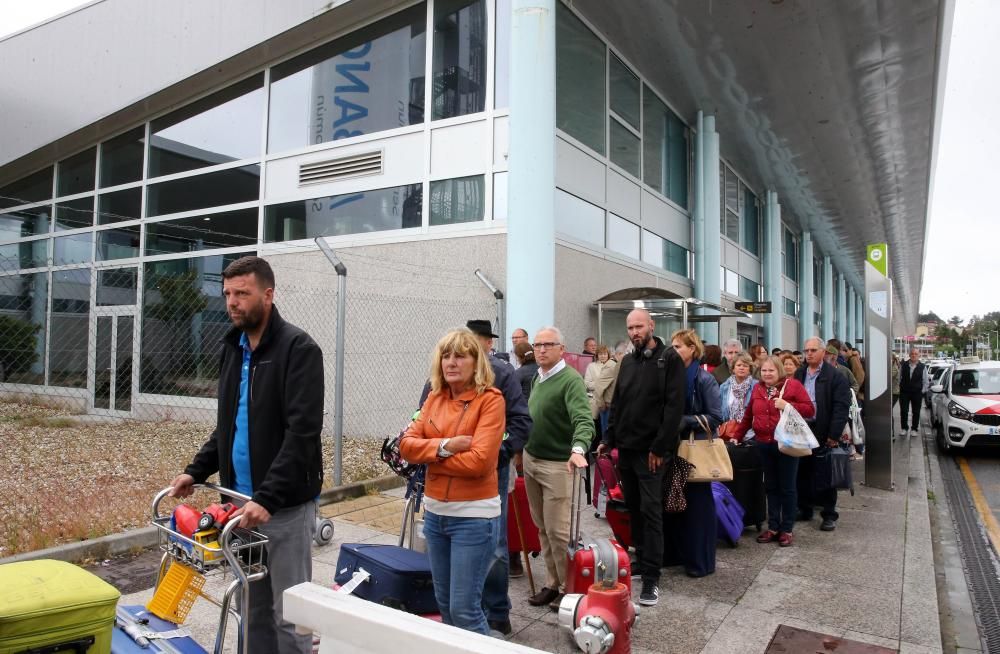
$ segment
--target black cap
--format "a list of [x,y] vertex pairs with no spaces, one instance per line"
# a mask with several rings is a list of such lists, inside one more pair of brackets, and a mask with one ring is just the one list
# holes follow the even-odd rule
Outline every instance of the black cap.
[[474,333],[480,336],[494,338],[498,338],[500,337],[492,332],[492,323],[488,320],[468,320],[465,326]]

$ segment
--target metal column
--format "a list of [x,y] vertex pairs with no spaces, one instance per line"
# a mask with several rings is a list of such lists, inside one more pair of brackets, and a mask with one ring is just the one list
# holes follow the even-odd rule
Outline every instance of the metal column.
[[813,262],[814,256],[813,243],[810,231],[804,230],[802,234],[801,270],[799,288],[800,306],[799,325],[800,335],[799,342],[804,344],[804,340],[817,334],[814,321],[814,273]]
[[893,427],[890,377],[891,373],[890,350],[892,342],[892,282],[883,272],[887,267],[873,265],[873,248],[879,248],[874,258],[874,264],[884,263],[886,256],[886,245],[868,246],[869,255],[865,265],[865,281],[864,304],[868,329],[865,339],[866,356],[865,409],[866,436],[865,465],[865,485],[888,490],[893,490],[893,449],[892,445]]
[[772,312],[765,317],[765,342],[769,350],[783,345],[782,332],[783,295],[781,248],[781,208],[776,191],[767,190],[764,218],[764,251],[763,255],[764,291],[764,300],[772,303]]
[[822,320],[823,324],[822,337],[825,341],[834,337],[833,281],[833,270],[831,260],[829,256],[824,256],[823,261],[822,309]]
[[[696,138],[696,190],[695,205],[697,209],[694,223],[696,252],[695,281],[695,294],[697,298],[715,304],[720,304],[722,282],[720,273],[721,257],[721,242],[720,221],[721,205],[719,171],[719,136],[715,129],[715,117],[699,112],[698,131]],[[699,323],[698,328],[699,335],[707,342],[719,343],[718,323]]]

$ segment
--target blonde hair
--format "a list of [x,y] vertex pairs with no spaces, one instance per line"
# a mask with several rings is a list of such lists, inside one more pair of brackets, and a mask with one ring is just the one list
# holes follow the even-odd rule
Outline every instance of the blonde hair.
[[470,356],[475,360],[473,379],[477,393],[481,393],[494,383],[494,374],[487,355],[482,348],[477,336],[467,328],[460,328],[447,333],[437,344],[433,353],[429,378],[431,383],[432,391],[439,392],[448,388],[442,369],[442,360],[446,355],[454,353],[459,355]]
[[732,372],[738,362],[746,364],[750,372],[752,372],[754,367],[754,362],[750,355],[744,351],[741,351],[735,354],[730,370]]
[[679,340],[685,345],[694,349],[693,361],[699,361],[704,355],[704,346],[700,338],[693,329],[687,329],[685,330],[679,330],[673,333],[671,337],[671,343],[674,340]]
[[777,355],[769,355],[762,360],[759,369],[762,368],[765,363],[770,363],[775,366],[778,376],[777,381],[781,381],[786,377],[782,360]]

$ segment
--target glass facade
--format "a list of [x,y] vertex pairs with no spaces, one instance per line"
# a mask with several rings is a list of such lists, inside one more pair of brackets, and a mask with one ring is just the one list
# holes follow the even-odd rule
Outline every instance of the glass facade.
[[689,129],[653,92],[649,87],[643,85],[643,180],[646,184],[682,207],[687,209],[688,201]]
[[264,223],[264,242],[271,242],[382,231],[421,227],[422,185],[415,184],[337,196],[323,197],[268,206],[265,210]]
[[783,250],[782,254],[784,263],[783,272],[785,276],[793,281],[797,282],[799,278],[798,261],[798,240],[788,228],[783,228]]
[[430,226],[483,221],[485,209],[485,181],[482,175],[461,178],[435,181],[430,182]]
[[606,74],[606,46],[583,22],[561,3],[557,1],[556,40],[556,127],[599,154],[605,154],[606,94],[605,84]]
[[756,196],[749,188],[725,162],[720,162],[720,231],[722,235],[756,256],[760,255],[761,234],[760,229],[760,204]]
[[485,109],[486,82],[487,37],[486,0],[434,0],[434,30],[432,82],[432,119],[441,119],[481,112]]

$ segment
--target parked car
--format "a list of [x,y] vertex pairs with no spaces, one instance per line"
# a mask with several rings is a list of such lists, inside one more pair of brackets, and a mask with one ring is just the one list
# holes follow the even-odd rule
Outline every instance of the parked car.
[[960,448],[987,446],[1000,446],[1000,361],[979,361],[977,357],[963,357],[959,364],[943,372],[942,378],[930,388],[934,399],[932,418],[935,423],[938,445],[943,452],[951,453]]
[[955,365],[955,361],[944,359],[937,359],[929,361],[925,366],[925,382],[923,385],[925,406],[932,411],[932,394],[930,390],[931,386],[939,383],[944,372]]

